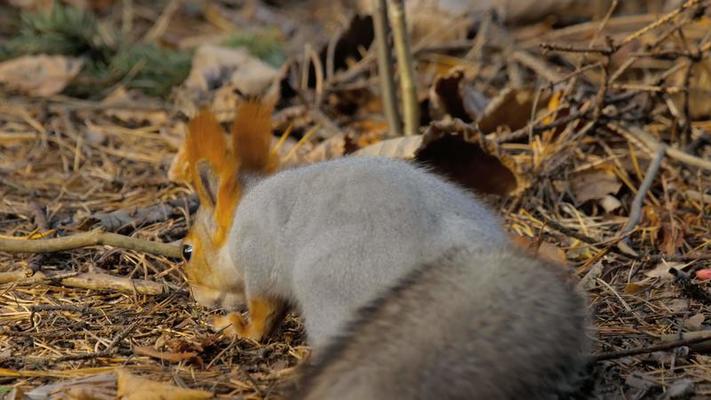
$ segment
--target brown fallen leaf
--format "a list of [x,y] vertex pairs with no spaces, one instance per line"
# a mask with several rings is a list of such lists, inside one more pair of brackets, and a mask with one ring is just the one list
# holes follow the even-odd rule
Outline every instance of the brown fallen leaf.
[[430,102],[430,116],[436,120],[442,119],[446,115],[460,119],[466,122],[470,122],[474,120],[483,113],[489,100],[485,95],[478,91],[469,83],[465,81],[465,70],[461,67],[455,67],[445,74],[438,76],[430,90],[429,96]]
[[178,387],[169,384],[135,376],[124,370],[120,369],[117,372],[117,394],[116,398],[120,400],[159,400],[163,399],[186,400],[198,400],[215,398],[213,394],[205,391]]
[[0,83],[11,89],[20,91],[30,95],[48,97],[62,92],[67,85],[81,70],[83,63],[82,59],[62,56],[35,55],[31,56],[23,56],[0,63]]
[[133,349],[134,353],[138,355],[142,355],[163,360],[171,362],[179,362],[193,359],[197,356],[198,352],[166,352],[160,351],[148,346],[135,346]]
[[356,156],[377,156],[402,159],[410,159],[414,158],[416,152],[422,143],[423,135],[413,135],[411,136],[405,136],[392,139],[384,140],[363,148],[353,153]]
[[116,398],[116,375],[112,372],[74,379],[61,381],[55,383],[39,386],[34,388],[23,396],[15,398],[22,399],[58,399],[81,400],[110,400]]
[[299,161],[304,164],[310,164],[340,157],[352,152],[355,147],[351,138],[345,133],[339,133],[325,140],[317,145],[307,153],[300,157],[299,156]]
[[574,174],[569,180],[570,184],[570,189],[578,204],[584,203],[590,200],[602,200],[608,195],[615,194],[621,188],[622,184],[614,173],[602,168],[595,168]]
[[684,320],[684,327],[690,330],[694,331],[698,331],[703,329],[703,324],[706,318],[703,313],[698,313]]
[[517,173],[513,160],[501,155],[496,154],[495,147],[470,126],[459,120],[455,120],[451,122],[443,122],[431,123],[423,137],[423,142],[414,155],[416,160],[431,167],[436,171],[457,183],[480,194],[492,194],[502,196],[511,194],[523,188],[524,179]]
[[190,73],[183,85],[189,89],[205,91],[214,85],[231,81],[240,85],[239,89],[246,94],[258,94],[271,84],[274,79],[278,77],[278,72],[275,68],[253,56],[246,50],[242,48],[227,48],[210,45],[204,45],[197,49],[193,58]]
[[405,159],[413,159],[432,168],[438,173],[467,188],[483,194],[507,195],[524,188],[524,179],[514,172],[513,160],[494,154],[493,146],[478,134],[471,125],[466,124],[460,120],[435,122],[431,124],[423,135],[406,136],[379,142],[356,151],[352,155],[361,156],[378,156]]
[[[524,127],[529,122],[534,104],[535,94],[534,90],[526,88],[506,88],[490,101],[478,121],[479,128],[483,134],[495,133],[498,127],[508,126],[509,129],[513,131]],[[547,102],[547,98],[541,98],[538,103],[544,106]]]
[[533,257],[537,257],[550,262],[561,265],[566,265],[567,261],[567,258],[564,250],[553,244],[548,242],[542,241],[515,233],[510,233],[509,235],[514,245]]

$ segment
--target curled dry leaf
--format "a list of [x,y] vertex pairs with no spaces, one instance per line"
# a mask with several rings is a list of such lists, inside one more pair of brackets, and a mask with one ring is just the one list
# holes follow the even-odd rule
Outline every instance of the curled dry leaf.
[[143,400],[164,399],[187,400],[195,400],[210,399],[214,397],[212,393],[200,390],[183,388],[160,382],[135,376],[124,370],[120,369],[117,372],[117,394],[116,398],[122,400]]
[[359,156],[379,156],[392,158],[413,159],[426,165],[457,183],[481,194],[508,195],[523,189],[525,180],[518,173],[513,161],[506,157],[497,155],[492,144],[475,131],[473,127],[459,120],[432,123],[423,135],[408,136],[387,140],[368,146],[352,154]]
[[62,56],[35,55],[33,56],[23,56],[0,63],[0,83],[11,89],[20,91],[34,96],[47,97],[55,95],[63,91],[70,81],[80,72],[83,63],[82,59]]
[[496,153],[494,145],[484,138],[470,126],[456,119],[451,123],[432,123],[423,136],[423,141],[416,153],[416,160],[431,167],[438,172],[459,184],[480,194],[509,195],[522,189],[524,180],[521,175],[516,173],[515,163],[509,158]]
[[429,95],[431,108],[430,109],[431,118],[437,120],[441,119],[447,115],[468,122],[476,120],[478,116],[482,114],[490,100],[484,94],[476,90],[473,85],[465,80],[465,70],[461,67],[454,67],[445,74],[438,76],[431,88]]

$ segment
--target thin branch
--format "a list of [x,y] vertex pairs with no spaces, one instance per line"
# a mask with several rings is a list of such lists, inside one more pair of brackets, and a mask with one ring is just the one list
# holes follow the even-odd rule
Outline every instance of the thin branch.
[[[638,127],[632,126],[622,126],[621,124],[610,122],[606,126],[613,131],[626,137],[634,139],[653,151],[656,151],[658,147],[663,145],[654,137]],[[674,147],[667,147],[665,154],[671,158],[689,165],[701,168],[711,172],[711,161],[694,156],[684,151]]]
[[667,147],[666,145],[659,145],[655,154],[655,155],[647,169],[644,179],[633,200],[627,222],[621,231],[623,235],[633,230],[640,221],[642,212],[642,206],[647,193],[656,177],[662,161],[666,153]]
[[109,290],[131,294],[135,293],[143,295],[159,295],[167,292],[168,288],[164,285],[160,283],[147,280],[126,278],[103,273],[76,273],[72,272],[68,273],[56,273],[52,274],[43,272],[34,272],[27,270],[16,270],[18,271],[0,272],[0,284],[11,283],[17,285],[33,285],[38,283],[47,281],[56,282],[62,286],[95,290]]
[[404,131],[405,135],[412,135],[416,134],[419,126],[419,103],[417,97],[417,88],[415,80],[414,63],[410,47],[406,21],[405,16],[404,4],[402,0],[388,0],[388,11],[390,16],[393,33],[394,43],[398,61],[398,65],[402,95],[404,126]]
[[646,354],[658,351],[668,350],[683,346],[687,346],[711,340],[711,332],[706,333],[706,334],[693,337],[660,344],[652,346],[616,351],[596,354],[592,356],[592,361],[596,362],[620,358],[642,354]]
[[95,231],[85,232],[59,238],[34,240],[14,239],[0,239],[0,251],[11,253],[48,253],[75,249],[88,246],[105,245],[173,258],[181,258],[181,247],[176,245],[145,240],[122,235],[94,230]]
[[374,26],[377,50],[378,67],[384,112],[389,126],[389,135],[397,137],[402,135],[402,126],[397,106],[397,102],[394,79],[393,62],[390,46],[388,42],[387,4],[385,0],[373,0],[373,22]]

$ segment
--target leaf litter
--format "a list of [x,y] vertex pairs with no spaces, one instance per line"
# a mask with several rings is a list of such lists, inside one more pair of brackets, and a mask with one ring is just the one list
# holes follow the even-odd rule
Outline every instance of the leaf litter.
[[[24,57],[77,57],[83,68],[44,92],[9,87],[0,93],[0,236],[5,237],[64,236],[98,227],[149,240],[177,242],[184,236],[196,203],[188,188],[180,183],[180,149],[187,119],[201,106],[210,105],[224,124],[232,119],[234,106],[245,95],[271,90],[280,96],[274,117],[275,143],[285,134],[280,154],[293,166],[349,155],[378,155],[416,160],[469,188],[501,211],[509,230],[524,249],[553,260],[578,277],[589,298],[597,337],[595,353],[618,351],[696,335],[709,329],[709,243],[711,116],[703,96],[709,92],[709,3],[702,1],[621,2],[611,13],[601,2],[547,1],[535,10],[550,10],[551,19],[539,19],[521,2],[475,2],[487,12],[464,14],[452,6],[466,1],[440,1],[437,9],[410,6],[422,125],[421,135],[390,138],[382,113],[369,18],[352,16],[368,5],[313,0],[302,2],[253,2],[251,10],[217,2],[144,5],[132,2],[88,2],[94,11],[67,9],[40,18],[2,3],[0,15],[25,16],[15,31],[2,28],[0,54],[3,64]],[[296,368],[308,355],[300,319],[292,315],[268,343],[229,342],[207,328],[214,311],[199,308],[190,298],[178,261],[105,246],[44,255],[0,255],[0,397],[19,398],[34,391],[44,398],[114,397],[120,383],[144,378],[165,390],[195,389],[222,397],[279,398],[294,379]],[[594,364],[586,394],[602,398],[702,398],[711,395],[708,348],[701,343],[682,351],[617,358]],[[660,142],[670,146],[640,206],[640,219],[631,232],[620,235]],[[67,284],[97,275],[159,284],[158,294]],[[282,51],[253,43],[254,33],[281,30]],[[121,34],[120,42],[141,44],[134,54],[113,42],[104,27]],[[84,20],[73,41],[55,26]],[[640,256],[631,257],[615,245],[622,241]],[[141,397],[143,382],[128,385]]]

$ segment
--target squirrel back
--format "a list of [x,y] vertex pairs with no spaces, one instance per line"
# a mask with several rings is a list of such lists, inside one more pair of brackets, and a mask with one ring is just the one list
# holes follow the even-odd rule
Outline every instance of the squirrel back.
[[230,236],[238,239],[230,242],[232,258],[244,274],[247,299],[262,299],[262,303],[287,302],[303,315],[309,342],[317,351],[343,328],[356,311],[407,275],[421,263],[436,259],[451,246],[464,246],[474,249],[503,247],[509,242],[497,217],[468,192],[419,167],[403,161],[379,158],[347,158],[279,172],[248,188],[237,209],[235,221]]
[[451,251],[435,262],[422,265],[377,299],[361,310],[342,335],[318,355],[300,385],[299,399],[486,399],[497,400],[566,398],[586,362],[584,355],[587,348],[585,303],[570,283],[565,283],[557,268],[509,249],[472,250],[460,248]]

